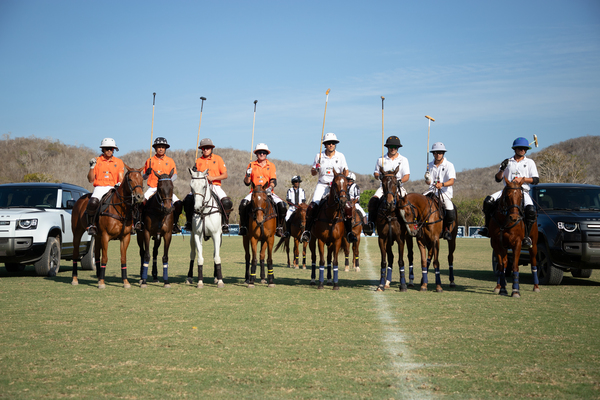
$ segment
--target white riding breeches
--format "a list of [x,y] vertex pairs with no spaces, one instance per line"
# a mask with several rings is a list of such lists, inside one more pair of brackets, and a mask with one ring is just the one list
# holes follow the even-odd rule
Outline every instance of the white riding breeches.
[[[148,200],[157,190],[157,188],[149,187],[148,188],[144,195],[145,199]],[[175,195],[177,194],[173,193],[172,198],[172,202],[175,202],[181,200]]]
[[[523,189],[524,205],[524,206],[528,206],[533,205],[533,203],[528,191],[524,190]],[[502,190],[491,195],[495,202],[496,201],[499,199],[502,193]]]

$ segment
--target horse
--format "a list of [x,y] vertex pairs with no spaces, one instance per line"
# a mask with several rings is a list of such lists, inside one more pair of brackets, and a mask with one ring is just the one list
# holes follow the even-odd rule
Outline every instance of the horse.
[[328,252],[332,253],[333,261],[333,290],[339,290],[338,281],[338,254],[342,247],[342,242],[345,235],[345,229],[343,221],[346,209],[350,204],[348,193],[348,184],[347,177],[334,171],[334,178],[331,184],[331,189],[326,198],[324,205],[319,207],[317,214],[317,219],[312,227],[311,234],[310,248],[312,253],[312,261],[311,284],[315,284],[316,272],[316,253],[315,249],[318,241],[320,259],[319,264],[319,284],[318,289],[324,289],[324,266],[325,262],[324,251],[324,246],[328,245]]
[[198,279],[197,288],[203,288],[203,265],[204,261],[202,253],[202,240],[208,240],[211,236],[213,240],[214,250],[213,256],[214,262],[214,282],[219,289],[224,287],[221,264],[220,252],[220,248],[222,240],[222,229],[220,209],[217,199],[213,195],[207,176],[208,169],[202,172],[200,171],[196,172],[191,169],[188,169],[192,177],[190,185],[194,198],[194,212],[190,242],[191,247],[189,268],[186,283],[193,284],[193,275],[194,261],[197,251],[198,257]]
[[[308,206],[305,202],[298,205],[292,205],[297,208],[290,217],[290,236],[280,239],[276,246],[274,251],[277,252],[282,245],[287,255],[287,265],[289,269],[292,265],[290,258],[290,247],[289,243],[292,238],[294,241],[294,245],[293,252],[294,256],[293,265],[295,269],[299,268],[299,251],[302,233],[305,229],[306,221],[306,214]],[[303,246],[302,251],[303,258],[302,263],[302,269],[306,269],[306,251],[307,243],[303,241],[302,246]]]
[[[273,253],[274,236],[277,225],[277,217],[276,210],[272,201],[268,197],[266,190],[270,183],[268,182],[261,186],[256,186],[251,182],[252,192],[250,204],[251,209],[247,233],[243,238],[243,243],[245,251],[245,257],[246,267],[245,280],[249,288],[254,288],[257,264],[257,243],[261,242],[260,255],[261,283],[268,283],[268,287],[275,287],[274,280],[272,253]],[[268,249],[267,259],[268,281],[265,281],[264,268],[265,252]],[[250,259],[250,249],[252,253],[252,259]]]
[[173,204],[172,199],[174,187],[172,177],[174,173],[174,169],[172,169],[169,174],[159,174],[153,172],[158,179],[157,189],[154,195],[147,200],[142,212],[143,230],[137,233],[137,240],[141,260],[140,283],[141,288],[147,288],[148,269],[150,258],[150,238],[154,240],[152,256],[152,274],[154,281],[158,281],[157,261],[158,249],[163,238],[164,244],[162,261],[163,265],[163,279],[165,288],[170,288],[168,277],[168,255],[170,244],[172,237],[173,219]]
[[[353,255],[352,266],[356,272],[360,272],[359,259],[359,247],[361,238],[362,226],[362,219],[357,211],[355,206],[359,201],[358,197],[357,199],[351,200],[352,214],[352,230],[357,238],[356,242],[352,243],[352,257]],[[348,272],[350,270],[349,263],[350,244],[348,241],[346,236],[344,236],[342,246],[344,251],[345,257],[345,272]]]
[[[94,252],[99,289],[105,289],[105,274],[108,257],[108,241],[120,239],[121,265],[121,272],[123,283],[123,287],[127,289],[131,287],[127,279],[127,272],[126,257],[132,229],[132,212],[134,204],[140,204],[144,199],[142,169],[133,169],[125,164],[126,171],[122,184],[108,192],[103,198],[97,214],[97,222],[98,234],[95,238]],[[71,225],[73,233],[73,262],[72,285],[78,285],[77,262],[79,258],[79,246],[81,237],[87,228],[87,219],[85,213],[91,194],[79,198],[73,208]],[[102,250],[102,258],[99,257]]]
[[[456,240],[458,232],[458,222],[453,220],[453,224],[450,228],[451,238],[448,242],[448,254],[447,258],[449,269],[449,285],[452,289],[456,287],[454,276],[454,269],[453,267],[454,255],[453,255],[456,248]],[[414,287],[413,253],[413,245],[412,236],[406,236],[407,253],[407,257],[409,261],[409,280],[408,287]],[[427,263],[428,267],[430,265],[431,259],[428,258]],[[454,203],[454,209],[458,212],[458,207]]]
[[[507,248],[512,249],[513,255],[512,276],[513,280],[511,297],[520,297],[519,278],[519,261],[523,239],[525,235],[525,228],[523,202],[524,196],[521,184],[514,182],[510,182],[504,178],[506,184],[498,201],[496,209],[489,223],[490,231],[490,243],[497,256],[498,264],[496,271],[497,283],[493,293],[507,296],[505,270],[508,266]],[[532,244],[529,249],[532,273],[534,281],[533,292],[539,292],[539,279],[537,273],[537,245],[538,231],[537,224],[533,223],[530,233]]]
[[396,177],[399,167],[398,165],[395,170],[386,172],[380,167],[380,178],[382,182],[383,195],[380,199],[377,211],[376,226],[381,257],[381,272],[379,285],[376,291],[382,291],[390,287],[394,259],[393,246],[396,242],[398,246],[398,265],[400,270],[401,282],[400,290],[404,292],[407,291],[403,256],[405,231],[399,221],[398,214],[401,196]]
[[407,230],[408,235],[417,238],[417,242],[421,255],[421,264],[422,272],[421,291],[427,291],[429,260],[433,263],[436,278],[436,292],[443,292],[441,284],[439,261],[439,242],[443,227],[443,219],[439,208],[435,200],[430,197],[417,193],[410,193],[403,198],[400,204],[400,215]]

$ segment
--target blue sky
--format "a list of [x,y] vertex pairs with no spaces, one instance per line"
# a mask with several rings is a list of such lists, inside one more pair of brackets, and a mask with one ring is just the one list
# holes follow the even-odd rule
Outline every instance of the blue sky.
[[401,153],[410,160],[412,180],[423,178],[427,156],[427,114],[437,119],[431,126],[430,144],[442,140],[457,171],[494,165],[512,154],[510,147],[514,138],[539,136],[541,148],[575,137],[599,134],[600,112],[600,2],[596,1],[290,1],[54,1],[0,0],[0,135],[50,137],[67,144],[97,148],[103,137],[115,137],[122,153],[149,149],[152,121],[152,92],[157,92],[153,136],[165,136],[174,149],[193,149],[196,145],[202,95],[205,98],[200,137],[211,137],[217,146],[247,150],[251,148],[254,99],[258,100],[254,141],[267,143],[272,152],[271,157],[310,164],[319,148],[327,88],[331,88],[324,132],[335,132],[352,171],[371,174],[377,157],[381,155],[382,120],[380,96],[385,96],[385,136],[398,135],[402,143]]

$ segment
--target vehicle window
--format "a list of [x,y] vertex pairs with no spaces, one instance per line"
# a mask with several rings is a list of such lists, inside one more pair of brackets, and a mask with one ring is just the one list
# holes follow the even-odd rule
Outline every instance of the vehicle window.
[[12,187],[4,187],[0,189],[0,207],[41,207],[43,208],[56,207],[57,189],[53,188],[29,187],[22,187],[18,188]]
[[537,197],[537,202],[542,209],[573,210],[588,210],[593,209],[598,210],[600,207],[600,189],[594,188],[549,188],[545,189],[541,189]]
[[67,206],[67,201],[71,200],[73,199],[72,192],[63,190],[62,193],[62,208],[66,208]]

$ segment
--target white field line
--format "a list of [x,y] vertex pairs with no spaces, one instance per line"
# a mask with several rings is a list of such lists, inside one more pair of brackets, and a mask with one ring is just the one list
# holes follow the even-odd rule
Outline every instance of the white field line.
[[[397,389],[397,398],[406,399],[429,399],[433,397],[431,392],[427,388],[425,380],[414,372],[415,369],[426,367],[428,365],[411,362],[413,358],[407,345],[408,341],[406,337],[403,333],[398,322],[390,311],[388,305],[388,293],[372,290],[377,316],[382,326],[384,332],[383,341],[391,366],[393,375],[397,377],[397,381],[395,385]],[[372,262],[368,248],[367,242],[370,241],[368,237],[363,237],[361,241],[364,243],[362,251],[363,252],[366,269],[369,278],[379,283],[380,271],[379,263],[375,264]],[[394,290],[390,288],[389,291]]]

